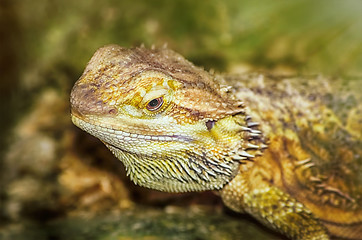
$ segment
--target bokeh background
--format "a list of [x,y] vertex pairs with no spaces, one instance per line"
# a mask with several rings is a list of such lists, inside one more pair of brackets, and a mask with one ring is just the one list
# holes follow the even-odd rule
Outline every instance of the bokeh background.
[[[128,48],[144,44],[149,47],[167,45],[198,65],[221,72],[238,73],[254,71],[261,71],[279,75],[317,74],[350,78],[362,78],[362,0],[281,1],[223,0],[196,1],[192,0],[102,0],[52,0],[0,0],[0,209],[0,239],[84,239],[90,236],[106,239],[233,239],[237,236],[269,237],[280,238],[244,215],[240,221],[222,207],[218,198],[209,193],[169,195],[135,187],[126,177],[122,165],[96,140],[72,126],[69,116],[69,94],[72,86],[82,72],[87,62],[97,48],[112,42]],[[240,229],[241,221],[243,226],[252,226],[248,236],[246,228]]]

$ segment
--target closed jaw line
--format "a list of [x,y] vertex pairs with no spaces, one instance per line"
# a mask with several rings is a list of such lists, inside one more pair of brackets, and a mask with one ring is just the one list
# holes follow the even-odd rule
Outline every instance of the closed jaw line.
[[118,140],[127,142],[132,141],[146,140],[147,141],[155,141],[168,142],[172,141],[185,142],[191,142],[194,140],[193,139],[187,136],[183,135],[144,135],[135,133],[131,133],[120,130],[116,130],[112,128],[95,124],[92,124],[91,121],[86,121],[74,115],[72,115],[72,120],[74,124],[78,126],[82,129],[88,132],[104,133],[105,132],[116,137]]

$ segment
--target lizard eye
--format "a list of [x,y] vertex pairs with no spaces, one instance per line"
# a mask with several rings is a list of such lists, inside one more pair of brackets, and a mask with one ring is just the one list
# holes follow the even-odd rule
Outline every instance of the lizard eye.
[[147,106],[146,107],[147,110],[151,111],[155,111],[159,109],[163,104],[164,103],[163,98],[164,97],[160,97],[155,99],[154,99],[148,102]]

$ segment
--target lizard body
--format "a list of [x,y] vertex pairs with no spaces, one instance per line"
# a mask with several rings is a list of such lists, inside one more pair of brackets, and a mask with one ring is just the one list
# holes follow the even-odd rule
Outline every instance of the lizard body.
[[[248,212],[266,225],[294,239],[329,239],[330,235],[353,239],[362,238],[361,179],[358,174],[362,168],[361,158],[362,154],[359,115],[359,100],[356,94],[351,116],[343,119],[332,111],[319,96],[325,96],[331,91],[327,88],[322,91],[307,85],[305,90],[312,89],[310,94],[297,92],[293,81],[286,81],[270,83],[257,76],[251,83],[238,78],[215,76],[195,66],[180,55],[166,48],[158,49],[135,48],[125,49],[113,44],[98,50],[88,64],[83,74],[73,88],[71,95],[72,119],[75,125],[98,138],[123,162],[131,179],[138,185],[162,191],[179,192],[213,190],[218,191],[225,204],[236,212]],[[223,84],[232,84],[232,89]]]

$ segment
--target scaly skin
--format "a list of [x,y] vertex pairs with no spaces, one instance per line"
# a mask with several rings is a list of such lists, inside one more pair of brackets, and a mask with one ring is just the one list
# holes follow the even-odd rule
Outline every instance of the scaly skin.
[[[324,80],[302,82],[297,79],[266,79],[262,76],[235,77],[227,76],[214,76],[195,66],[176,53],[168,49],[150,49],[142,48],[127,49],[112,44],[98,50],[73,88],[71,95],[72,121],[77,126],[101,140],[124,164],[130,177],[136,184],[161,191],[176,192],[217,190],[226,205],[237,212],[248,212],[266,225],[294,239],[329,239],[330,235],[359,240],[362,236],[361,181],[362,160],[360,94],[350,95],[353,99],[348,110],[342,110],[335,113],[332,108],[339,100]],[[232,88],[219,84],[233,84]],[[336,80],[333,85],[340,84]]]

